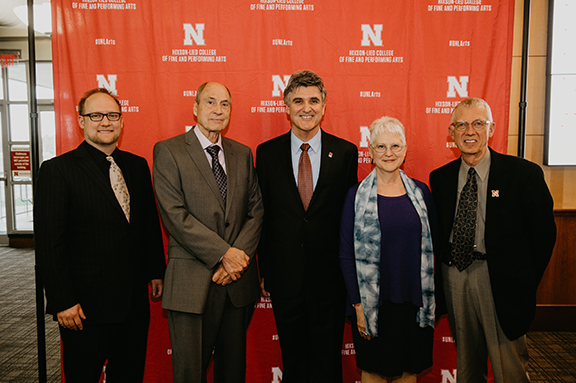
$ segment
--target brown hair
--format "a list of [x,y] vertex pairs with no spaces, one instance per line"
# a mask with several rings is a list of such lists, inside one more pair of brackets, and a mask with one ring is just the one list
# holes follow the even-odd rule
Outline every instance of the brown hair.
[[120,113],[121,111],[121,106],[119,101],[116,96],[111,93],[108,89],[104,88],[96,88],[88,91],[84,93],[83,97],[80,100],[78,106],[78,113],[81,115],[85,114],[84,113],[84,107],[86,102],[89,97],[95,94],[99,93],[103,93],[108,95],[114,99],[119,108]]

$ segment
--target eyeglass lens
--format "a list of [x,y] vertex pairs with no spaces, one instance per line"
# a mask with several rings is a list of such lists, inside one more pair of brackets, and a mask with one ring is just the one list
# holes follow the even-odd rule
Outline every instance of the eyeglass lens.
[[106,113],[108,114],[100,113],[96,113],[98,112],[94,113],[90,113],[83,116],[90,116],[88,117],[92,120],[90,121],[98,122],[103,120],[104,116],[106,116],[109,121],[117,121],[121,118],[121,113],[116,112]]

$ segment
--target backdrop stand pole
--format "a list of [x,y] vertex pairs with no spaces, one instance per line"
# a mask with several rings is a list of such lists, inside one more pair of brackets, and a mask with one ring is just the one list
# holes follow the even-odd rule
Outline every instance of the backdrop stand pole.
[[518,136],[517,157],[525,158],[526,123],[527,105],[526,97],[527,89],[528,64],[529,48],[530,0],[524,0],[523,32],[522,56],[521,63],[520,95],[518,129]]
[[[28,27],[29,83],[28,87],[29,93],[30,119],[30,130],[31,174],[33,193],[35,188],[35,180],[38,172],[39,164],[39,141],[37,103],[36,86],[36,63],[35,42],[34,19],[34,0],[27,0],[28,14]],[[35,258],[35,262],[36,302],[37,334],[38,362],[38,375],[40,383],[47,383],[46,355],[45,322],[43,286],[37,266],[38,262]]]

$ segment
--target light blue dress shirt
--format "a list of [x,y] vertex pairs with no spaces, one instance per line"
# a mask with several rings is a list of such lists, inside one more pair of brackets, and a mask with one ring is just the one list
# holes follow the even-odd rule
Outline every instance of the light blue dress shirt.
[[291,144],[292,164],[296,185],[298,185],[298,169],[300,157],[302,151],[300,147],[304,143],[308,143],[310,146],[308,153],[310,160],[312,169],[313,185],[313,189],[314,191],[319,177],[321,158],[321,150],[322,146],[321,137],[321,130],[319,129],[317,133],[313,138],[306,142],[302,141],[291,131]]

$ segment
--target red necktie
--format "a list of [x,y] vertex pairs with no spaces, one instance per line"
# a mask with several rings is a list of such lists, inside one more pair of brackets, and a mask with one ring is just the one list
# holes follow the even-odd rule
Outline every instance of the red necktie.
[[305,211],[308,207],[313,193],[313,184],[311,164],[308,152],[310,145],[305,143],[300,146],[302,150],[299,161],[298,174],[298,189]]

